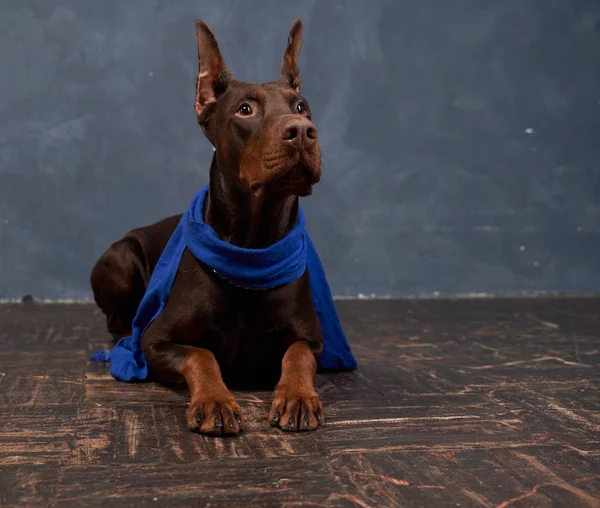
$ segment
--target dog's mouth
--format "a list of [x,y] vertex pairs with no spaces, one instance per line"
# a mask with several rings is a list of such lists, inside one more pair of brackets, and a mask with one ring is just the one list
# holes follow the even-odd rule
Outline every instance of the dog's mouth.
[[311,195],[312,193],[312,187],[320,181],[321,172],[320,165],[320,159],[311,154],[306,154],[299,151],[294,154],[279,158],[276,164],[269,164],[268,161],[264,164],[262,174],[260,180],[256,180],[251,184],[251,188],[256,197],[260,197],[270,194],[282,194],[297,195],[301,197]]
[[285,191],[303,196],[312,194],[312,187],[320,180],[320,168],[307,164],[303,161],[300,161],[296,166],[292,168],[275,181],[274,184],[278,191]]

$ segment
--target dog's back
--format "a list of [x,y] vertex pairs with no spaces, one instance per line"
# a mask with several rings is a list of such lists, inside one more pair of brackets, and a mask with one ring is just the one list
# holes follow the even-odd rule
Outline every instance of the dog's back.
[[131,335],[133,319],[147,287],[150,277],[163,250],[181,218],[180,214],[164,219],[148,226],[134,229],[109,247],[98,260],[92,269],[90,280],[95,302],[106,316],[108,330],[115,340]]

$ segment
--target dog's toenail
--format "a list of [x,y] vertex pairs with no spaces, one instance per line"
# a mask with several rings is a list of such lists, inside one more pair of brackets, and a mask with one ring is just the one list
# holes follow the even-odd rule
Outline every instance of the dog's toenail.
[[214,423],[215,427],[221,427],[223,426],[222,422],[220,418],[215,418]]
[[276,424],[277,423],[281,420],[280,419],[281,416],[279,410],[277,410],[274,415],[273,420]]
[[303,428],[306,429],[309,427],[309,417],[310,416],[306,415],[303,422]]
[[197,413],[195,418],[197,423],[200,425],[203,419],[201,413]]
[[234,422],[233,419],[229,418],[227,422],[228,427],[232,428],[233,430],[234,426]]
[[293,417],[291,417],[288,422],[288,428],[293,429],[291,428],[295,428],[295,418]]
[[240,424],[241,426],[242,422],[242,419],[240,415],[238,414],[236,414],[235,417],[239,425]]
[[319,422],[322,420],[322,416],[320,408],[316,413],[316,417]]

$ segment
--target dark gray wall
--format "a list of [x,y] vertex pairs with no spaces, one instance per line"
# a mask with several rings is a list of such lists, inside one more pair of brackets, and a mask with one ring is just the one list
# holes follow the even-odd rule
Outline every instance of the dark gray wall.
[[105,247],[129,229],[185,209],[195,191],[206,182],[211,150],[195,121],[193,102],[196,67],[194,19],[203,17],[215,31],[228,64],[239,79],[262,81],[276,78],[290,23],[298,16],[306,23],[301,61],[303,89],[314,111],[324,154],[324,180],[304,203],[310,231],[326,265],[334,292],[339,295],[445,293],[600,292],[600,2],[596,0],[430,0],[300,1],[4,0],[0,4],[0,297],[89,298],[88,272]]

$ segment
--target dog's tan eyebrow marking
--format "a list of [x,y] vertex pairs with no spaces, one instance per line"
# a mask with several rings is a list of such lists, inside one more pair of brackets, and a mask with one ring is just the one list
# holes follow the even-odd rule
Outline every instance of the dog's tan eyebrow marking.
[[265,98],[265,94],[263,91],[259,90],[254,90],[248,94],[248,98],[257,101],[263,100]]

